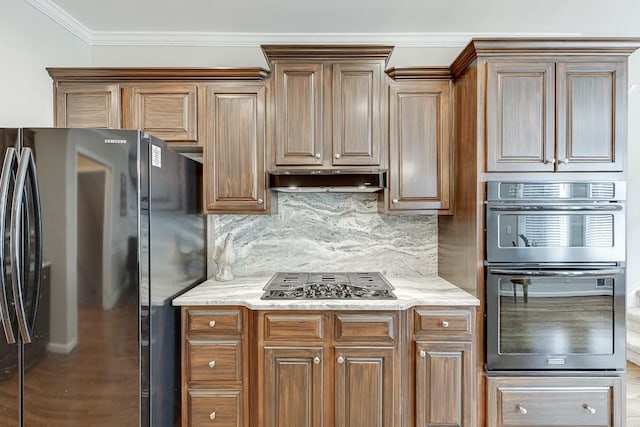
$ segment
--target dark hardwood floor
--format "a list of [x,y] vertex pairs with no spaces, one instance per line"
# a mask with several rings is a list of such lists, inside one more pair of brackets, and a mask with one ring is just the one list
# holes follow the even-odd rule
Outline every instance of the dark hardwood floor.
[[627,362],[627,427],[640,427],[640,366]]

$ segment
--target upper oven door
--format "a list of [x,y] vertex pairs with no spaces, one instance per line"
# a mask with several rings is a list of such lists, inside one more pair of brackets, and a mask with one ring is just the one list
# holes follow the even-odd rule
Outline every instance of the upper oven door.
[[623,202],[554,203],[535,203],[523,204],[519,203],[487,202],[486,209],[487,232],[486,237],[487,262],[596,262],[625,261],[625,226]]

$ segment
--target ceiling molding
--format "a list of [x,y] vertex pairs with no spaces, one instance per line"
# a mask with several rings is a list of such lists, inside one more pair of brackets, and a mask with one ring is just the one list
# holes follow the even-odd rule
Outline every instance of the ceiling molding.
[[87,44],[92,45],[92,31],[83,24],[57,5],[52,0],[25,0],[30,4],[55,22]]
[[26,0],[27,2],[90,46],[173,46],[196,47],[258,47],[264,44],[388,44],[397,47],[407,47],[458,48],[466,46],[471,39],[478,38],[577,37],[581,33],[484,33],[444,32],[370,33],[253,33],[231,32],[165,32],[143,31],[92,31],[87,27],[51,0]]

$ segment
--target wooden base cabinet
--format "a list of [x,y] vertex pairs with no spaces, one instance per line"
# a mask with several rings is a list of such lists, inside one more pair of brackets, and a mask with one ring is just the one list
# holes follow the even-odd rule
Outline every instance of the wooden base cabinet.
[[622,427],[625,421],[624,414],[624,404],[625,398],[622,377],[487,377],[487,427],[534,426],[558,427],[563,426],[609,426]]

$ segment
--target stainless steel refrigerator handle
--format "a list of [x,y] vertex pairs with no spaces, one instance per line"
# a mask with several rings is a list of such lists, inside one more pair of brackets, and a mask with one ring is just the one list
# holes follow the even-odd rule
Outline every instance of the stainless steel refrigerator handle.
[[27,344],[31,342],[31,337],[27,325],[26,315],[21,282],[21,238],[20,234],[21,228],[23,200],[25,189],[26,179],[30,158],[32,154],[30,148],[22,148],[19,158],[19,163],[14,188],[12,204],[11,232],[10,236],[12,273],[12,281],[16,315],[18,320],[18,325],[23,343]]
[[489,209],[493,211],[510,211],[508,212],[517,211],[620,211],[624,208],[620,205],[517,205],[513,206],[511,205],[507,206],[503,205],[489,205]]
[[11,147],[6,149],[0,180],[0,233],[3,237],[3,242],[0,246],[0,267],[3,271],[0,274],[0,284],[1,288],[0,299],[0,320],[3,325],[5,336],[8,343],[12,344],[16,342],[16,338],[11,324],[9,312],[9,305],[7,299],[7,282],[6,271],[4,267],[5,263],[5,251],[4,238],[6,231],[5,227],[9,185],[16,156],[16,152],[15,148]]
[[488,273],[495,275],[518,276],[550,277],[588,277],[607,276],[623,274],[624,270],[620,268],[614,269],[583,270],[577,271],[555,270],[525,270],[513,269],[515,270],[507,269],[490,269]]
[[[32,295],[31,313],[29,315],[30,322],[28,330],[32,337],[35,329],[35,322],[38,310],[39,300],[42,282],[43,259],[42,248],[42,220],[40,198],[35,161],[32,151],[29,160],[28,171],[30,175],[30,180],[32,201],[34,217],[34,234],[35,246],[34,269],[34,291]],[[32,231],[29,228],[29,233]]]

